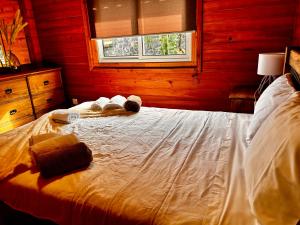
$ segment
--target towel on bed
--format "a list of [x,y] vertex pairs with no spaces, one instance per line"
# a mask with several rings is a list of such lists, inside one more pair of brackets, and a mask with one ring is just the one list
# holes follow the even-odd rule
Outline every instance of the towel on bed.
[[142,104],[142,101],[140,97],[138,96],[132,95],[128,97],[126,103],[125,101],[124,107],[127,111],[138,112],[139,112],[140,108]]
[[29,146],[30,146],[34,145],[38,143],[54,137],[58,137],[59,135],[60,134],[52,133],[44,133],[46,134],[33,135],[30,137],[29,142]]
[[95,110],[95,111],[99,110],[104,111],[119,110],[124,109],[124,105],[127,99],[123,96],[119,95],[116,95],[110,99],[105,97],[102,97],[95,101],[91,106],[91,110]]
[[83,168],[88,166],[93,159],[91,150],[83,143],[79,141],[75,135],[70,134],[68,135],[59,135],[37,143],[30,147],[30,152],[32,156],[34,162],[40,171],[41,175],[46,178],[49,178],[57,175],[61,175],[65,173],[70,172],[74,170]]
[[52,112],[51,116],[50,116],[52,120],[58,123],[68,124],[74,122],[80,118],[80,113],[74,110],[63,109],[59,109]]
[[93,102],[91,106],[91,110],[97,111],[98,110],[100,111],[101,110],[105,107],[104,106],[110,102],[110,99],[105,97],[100,97],[100,98]]

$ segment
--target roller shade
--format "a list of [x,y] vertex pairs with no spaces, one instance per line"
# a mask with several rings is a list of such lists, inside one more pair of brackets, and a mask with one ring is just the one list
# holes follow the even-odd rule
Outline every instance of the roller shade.
[[138,22],[139,34],[145,34],[162,33],[187,31],[196,29],[196,21],[195,17],[196,11],[196,1],[188,0],[139,0],[139,10],[138,8],[139,15]]
[[138,35],[189,31],[196,30],[196,0],[92,0],[89,6],[90,24],[93,38],[113,37],[122,36]]
[[92,6],[89,7],[90,14],[92,14],[91,24],[92,28],[93,37],[103,37],[126,36],[134,35],[138,34],[137,17],[138,17],[137,10],[137,4],[136,0],[93,0]]

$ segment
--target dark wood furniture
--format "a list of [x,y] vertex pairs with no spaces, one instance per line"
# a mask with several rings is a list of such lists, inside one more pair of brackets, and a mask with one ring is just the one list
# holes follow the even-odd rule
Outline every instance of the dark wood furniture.
[[253,86],[237,86],[239,87],[235,87],[231,92],[229,96],[230,107],[230,111],[232,112],[243,113],[253,113],[254,111],[255,96],[254,98],[255,91],[257,87]]
[[65,100],[61,76],[61,68],[51,68],[41,67],[43,68],[29,69],[14,74],[4,75],[0,75],[0,133],[2,133],[32,121],[47,112],[56,108],[64,106]]

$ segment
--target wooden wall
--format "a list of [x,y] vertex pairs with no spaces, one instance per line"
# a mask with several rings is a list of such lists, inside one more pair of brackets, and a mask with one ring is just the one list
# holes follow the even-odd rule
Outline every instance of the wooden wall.
[[293,43],[295,45],[300,46],[300,0],[298,0],[297,13],[296,20],[294,28],[294,32]]
[[[26,40],[24,31],[21,31],[16,41],[15,45],[13,49],[13,53],[18,57],[22,65],[23,64],[30,63],[30,58],[29,54]],[[12,19],[14,18],[15,12],[19,9],[19,5],[18,0],[0,0],[0,19],[5,19],[5,21],[11,23]]]
[[215,0],[203,0],[203,21],[202,60],[202,70],[200,74],[196,74],[195,69],[191,68],[123,69],[101,69],[89,71],[87,52],[84,34],[81,4],[82,0],[32,0],[37,26],[43,59],[63,66],[63,73],[69,97],[75,97],[81,100],[88,100],[95,99],[100,96],[112,96],[116,94],[122,94],[126,96],[132,94],[141,95],[145,105],[152,106],[195,109],[216,110],[228,110],[228,95],[233,86],[257,84],[260,77],[256,75],[257,59],[258,52],[283,51],[285,46],[291,42],[293,34],[296,0]]

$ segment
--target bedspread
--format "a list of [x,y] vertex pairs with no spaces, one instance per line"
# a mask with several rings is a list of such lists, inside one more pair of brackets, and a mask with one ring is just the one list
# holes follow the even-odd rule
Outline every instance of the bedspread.
[[[62,225],[111,225],[115,224],[122,225],[180,225],[255,224],[255,220],[251,214],[246,196],[242,163],[247,143],[245,138],[246,131],[251,115],[220,112],[195,111],[152,108],[143,107],[138,114],[81,119],[74,123],[62,126],[49,122],[47,114],[32,123],[7,133],[0,136],[0,158],[1,162],[0,173],[0,199],[14,208],[42,218],[50,219]],[[28,153],[28,138],[33,134],[39,134],[44,132],[73,133],[93,151],[94,160],[88,169],[47,180],[42,178],[32,165]]]

